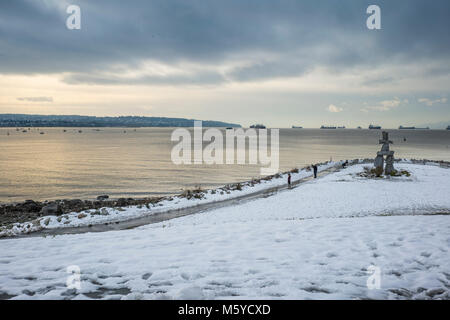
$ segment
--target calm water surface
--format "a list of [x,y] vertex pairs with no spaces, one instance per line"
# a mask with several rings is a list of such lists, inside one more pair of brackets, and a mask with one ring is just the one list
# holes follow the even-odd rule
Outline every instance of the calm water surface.
[[[113,197],[140,197],[152,195],[178,193],[183,189],[199,185],[206,188],[249,179],[259,176],[260,167],[247,165],[208,165],[176,166],[171,161],[170,154],[174,143],[169,141],[173,128],[140,128],[136,129],[110,128],[102,128],[97,131],[91,128],[81,128],[82,133],[77,132],[80,128],[55,128],[32,129],[25,133],[14,128],[0,128],[0,201],[9,202],[30,199],[40,200],[49,199],[77,198],[88,199],[105,193]],[[381,134],[380,130],[358,130],[280,129],[280,171],[324,161],[360,158],[374,158],[380,147],[378,143]],[[396,157],[407,158],[422,158],[450,161],[450,131],[440,130],[388,130],[394,143],[393,148]]]

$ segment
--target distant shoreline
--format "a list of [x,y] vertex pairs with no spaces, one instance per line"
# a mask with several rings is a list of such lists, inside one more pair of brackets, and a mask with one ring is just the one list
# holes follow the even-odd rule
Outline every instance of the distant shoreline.
[[[74,115],[38,115],[16,114],[0,114],[0,127],[8,127],[15,128],[19,127],[24,128],[65,127],[84,127],[88,128],[109,127],[127,127],[131,128],[144,127],[193,127],[195,119],[159,117],[133,116],[102,117]],[[240,124],[231,123],[213,120],[202,120],[202,127],[241,127]]]

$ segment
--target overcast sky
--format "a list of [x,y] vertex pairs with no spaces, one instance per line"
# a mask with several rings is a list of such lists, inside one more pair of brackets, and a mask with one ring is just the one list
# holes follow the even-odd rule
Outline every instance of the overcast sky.
[[[393,1],[365,0],[144,0],[119,1],[107,0],[72,1],[52,0],[0,0],[0,113],[168,116],[220,120],[238,123],[246,126],[259,121],[273,127],[289,127],[293,125],[315,127],[325,124],[344,125],[348,127],[365,126],[374,123],[389,127],[424,124],[450,121],[450,0],[397,0]],[[67,8],[71,3],[81,7],[81,30],[66,29]],[[368,30],[366,9],[371,3],[381,7],[381,30]]]

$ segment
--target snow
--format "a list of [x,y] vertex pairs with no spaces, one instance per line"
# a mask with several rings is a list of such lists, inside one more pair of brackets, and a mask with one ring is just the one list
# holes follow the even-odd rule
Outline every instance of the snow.
[[[450,299],[450,293],[450,199],[448,192],[450,185],[450,170],[436,166],[416,165],[403,162],[396,167],[411,172],[411,176],[386,179],[368,179],[357,176],[365,165],[355,165],[341,171],[303,183],[292,189],[279,192],[272,196],[129,230],[46,237],[8,239],[0,240],[0,297],[18,299],[326,299]],[[81,271],[81,290],[66,288],[67,266],[78,265]],[[368,289],[369,266],[381,268],[380,289]]]

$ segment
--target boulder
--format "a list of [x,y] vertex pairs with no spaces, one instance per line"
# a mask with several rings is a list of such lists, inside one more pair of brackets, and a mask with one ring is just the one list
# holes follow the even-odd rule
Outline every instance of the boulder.
[[97,197],[97,200],[101,201],[109,199],[109,196],[107,195],[101,195]]
[[116,203],[117,206],[121,207],[128,206],[129,204],[127,199],[123,198],[119,198]]
[[46,215],[60,215],[63,213],[60,206],[56,203],[52,203],[45,206],[41,209],[40,214],[45,216]]
[[38,212],[41,210],[42,206],[32,200],[26,200],[24,203],[16,205],[16,209],[21,212]]

